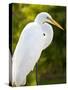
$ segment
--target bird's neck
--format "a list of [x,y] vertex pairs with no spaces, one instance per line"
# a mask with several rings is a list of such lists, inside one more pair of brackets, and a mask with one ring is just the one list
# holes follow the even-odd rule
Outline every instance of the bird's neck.
[[42,29],[46,36],[45,37],[45,41],[44,48],[42,49],[46,49],[51,43],[53,39],[53,29],[51,25],[47,23],[46,23],[42,25],[41,24]]

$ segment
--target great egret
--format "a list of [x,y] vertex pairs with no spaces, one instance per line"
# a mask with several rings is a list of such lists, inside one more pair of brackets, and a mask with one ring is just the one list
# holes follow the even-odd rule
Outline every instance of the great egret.
[[26,83],[26,78],[28,74],[32,71],[35,65],[39,59],[40,56],[42,51],[48,47],[52,41],[53,37],[53,29],[51,25],[49,24],[52,24],[58,27],[63,30],[63,29],[49,14],[45,12],[42,12],[38,14],[35,19],[34,22],[32,22],[26,25],[21,34],[17,45],[13,55],[12,62],[13,62],[12,65],[12,85],[18,86],[27,84]]

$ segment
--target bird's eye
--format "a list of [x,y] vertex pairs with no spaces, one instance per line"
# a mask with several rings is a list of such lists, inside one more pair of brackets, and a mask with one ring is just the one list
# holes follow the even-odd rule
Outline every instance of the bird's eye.
[[42,34],[45,36],[45,33]]
[[49,19],[48,15],[47,18],[48,19]]

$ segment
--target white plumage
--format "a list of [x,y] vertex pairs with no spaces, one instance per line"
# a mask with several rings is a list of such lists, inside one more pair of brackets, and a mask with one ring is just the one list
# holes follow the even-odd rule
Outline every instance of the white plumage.
[[[53,29],[51,25],[48,23],[51,23],[50,21],[48,20],[52,20],[52,18],[48,13],[43,12],[39,14],[38,14],[34,21],[35,22],[32,22],[26,25],[21,34],[17,45],[13,55],[12,61],[13,59],[12,68],[12,84],[16,86],[25,85],[26,83],[26,78],[28,74],[32,71],[40,56],[42,51],[43,51],[43,49],[47,48],[51,42],[53,38]],[[58,25],[55,25],[61,28],[61,29],[63,28],[56,23]],[[52,22],[52,23],[52,24],[54,23]]]

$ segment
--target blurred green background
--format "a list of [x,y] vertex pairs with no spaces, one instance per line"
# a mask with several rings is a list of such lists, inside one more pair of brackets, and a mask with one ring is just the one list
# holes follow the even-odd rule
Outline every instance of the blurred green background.
[[[41,56],[38,62],[38,83],[39,85],[52,84],[65,83],[66,81],[66,29],[65,31],[66,27],[66,7],[60,6],[54,6],[42,5],[26,4],[12,4],[12,54],[14,51],[16,46],[19,39],[21,33],[23,29],[26,25],[27,24],[30,22],[34,21],[35,18],[38,13],[43,12],[47,12],[58,22],[59,22],[64,29],[64,31],[63,31],[58,28],[54,26],[53,25],[54,32],[54,36],[53,40],[51,44],[47,49],[43,51]],[[36,85],[36,66],[33,71],[27,76],[27,84],[25,85]]]

